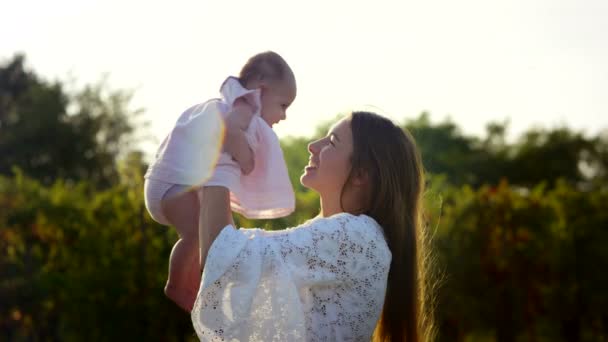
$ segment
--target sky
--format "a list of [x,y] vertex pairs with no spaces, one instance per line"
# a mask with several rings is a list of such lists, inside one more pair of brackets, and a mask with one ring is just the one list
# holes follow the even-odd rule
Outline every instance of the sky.
[[134,89],[133,106],[146,108],[144,119],[150,122],[149,133],[157,140],[142,146],[149,154],[169,131],[181,112],[193,104],[218,96],[219,86],[227,76],[237,74],[247,59],[256,53],[271,50],[280,53],[292,67],[297,78],[298,94],[284,121],[274,127],[279,136],[310,136],[319,124],[351,109],[371,107],[399,122],[416,117],[423,111],[429,112],[434,123],[448,117],[468,134],[483,135],[487,122],[508,120],[512,138],[531,127],[554,127],[566,125],[593,135],[608,127],[608,0],[520,0],[330,1],[265,1],[132,1],[96,0],[14,1],[0,0],[0,61],[6,61],[16,53],[25,53],[30,68],[48,80],[74,79],[81,84],[95,83],[106,72],[113,89]]

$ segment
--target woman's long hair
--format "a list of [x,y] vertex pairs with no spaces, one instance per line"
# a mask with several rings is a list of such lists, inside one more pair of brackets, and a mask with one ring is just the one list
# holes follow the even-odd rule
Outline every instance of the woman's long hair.
[[427,239],[421,225],[422,197],[424,182],[422,163],[414,141],[411,135],[386,118],[370,112],[353,112],[351,118],[351,127],[353,135],[353,150],[351,175],[362,172],[367,175],[370,186],[367,198],[365,214],[375,219],[383,228],[386,240],[392,254],[392,259],[389,272],[387,290],[381,315],[373,335],[373,341],[403,341],[412,342],[425,341],[432,338],[432,318],[425,291],[425,279],[428,251],[425,247]]

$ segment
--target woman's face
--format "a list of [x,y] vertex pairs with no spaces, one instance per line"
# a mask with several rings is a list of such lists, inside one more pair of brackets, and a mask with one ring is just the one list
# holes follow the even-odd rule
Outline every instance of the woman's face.
[[333,126],[326,137],[320,139],[310,143],[308,147],[310,154],[309,162],[300,180],[304,186],[314,190],[322,197],[329,198],[336,198],[339,200],[342,189],[349,176],[351,169],[351,158],[353,151],[353,138],[350,123],[350,118],[344,118]]

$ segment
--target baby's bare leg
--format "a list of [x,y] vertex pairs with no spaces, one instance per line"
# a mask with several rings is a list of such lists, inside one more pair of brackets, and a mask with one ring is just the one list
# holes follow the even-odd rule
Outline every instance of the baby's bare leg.
[[169,222],[176,228],[180,238],[174,246],[170,257],[169,268],[169,275],[165,289],[165,293],[168,297],[185,310],[190,312],[194,303],[200,282],[199,250],[198,245],[198,229],[199,203],[196,191],[192,190],[187,192],[179,194],[166,196],[162,202],[162,207],[163,213]]

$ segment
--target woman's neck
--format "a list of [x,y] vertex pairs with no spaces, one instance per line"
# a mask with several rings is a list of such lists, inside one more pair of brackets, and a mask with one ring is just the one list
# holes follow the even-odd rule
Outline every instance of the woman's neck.
[[321,211],[319,215],[321,217],[329,217],[339,213],[343,212],[339,200],[324,200],[322,197],[320,200],[321,207]]

